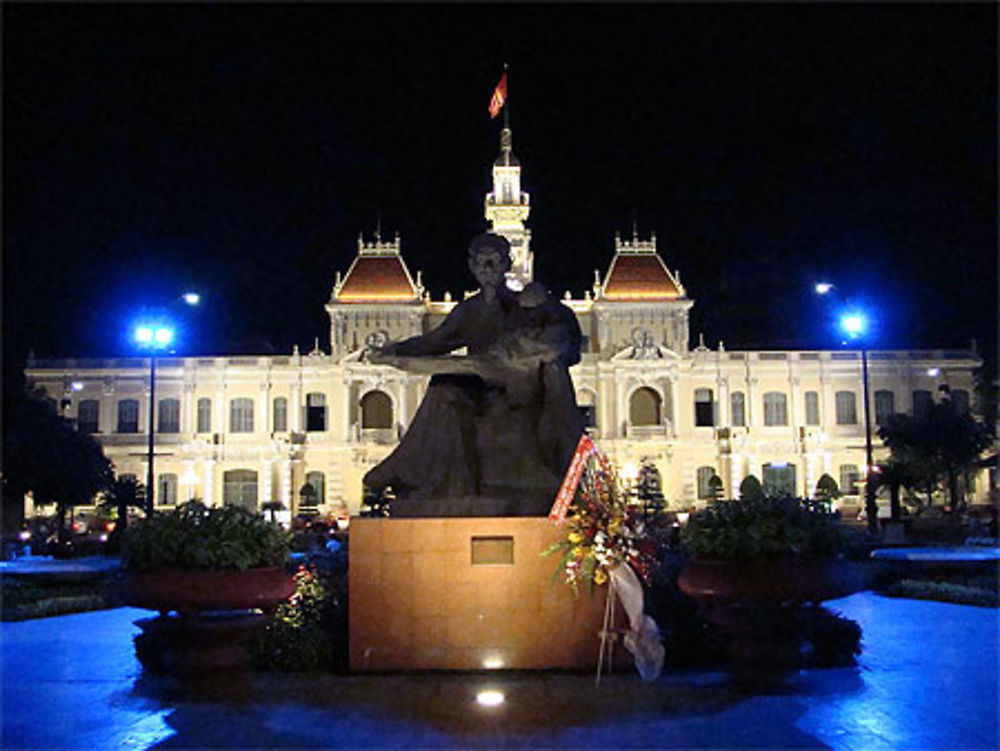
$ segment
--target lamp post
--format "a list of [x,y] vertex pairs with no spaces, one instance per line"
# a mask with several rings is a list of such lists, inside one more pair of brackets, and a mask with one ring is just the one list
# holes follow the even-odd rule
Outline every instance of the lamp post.
[[148,430],[147,477],[145,507],[146,514],[151,515],[153,511],[155,488],[154,457],[155,423],[156,412],[155,389],[155,368],[157,351],[166,348],[173,339],[173,329],[163,323],[146,323],[137,327],[135,333],[135,339],[140,348],[148,349],[150,354],[150,389]]
[[[134,341],[140,349],[149,351],[150,366],[149,377],[150,386],[147,453],[147,475],[145,509],[147,515],[152,514],[154,508],[155,486],[154,457],[156,406],[155,393],[156,359],[157,353],[168,348],[174,339],[174,328],[165,320],[165,316],[158,316],[144,320],[136,326],[134,332]],[[175,303],[181,301],[192,307],[200,304],[201,296],[194,292],[185,292]]]
[[[863,406],[863,414],[865,434],[866,467],[865,476],[865,510],[869,533],[876,536],[879,532],[878,521],[878,509],[875,499],[873,450],[871,432],[868,366],[867,358],[868,348],[867,334],[869,327],[868,318],[863,311],[856,308],[850,308],[843,313],[839,320],[839,326],[849,340],[861,342]],[[839,296],[839,290],[832,284],[824,282],[815,285],[816,294],[825,295],[835,291]]]

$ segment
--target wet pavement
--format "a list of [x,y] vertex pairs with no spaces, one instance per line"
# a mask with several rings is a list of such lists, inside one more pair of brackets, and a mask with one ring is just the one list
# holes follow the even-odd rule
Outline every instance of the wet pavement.
[[[756,694],[737,691],[724,674],[704,671],[667,672],[656,684],[641,684],[637,675],[616,672],[595,688],[593,675],[557,673],[419,674],[350,677],[253,674],[245,684],[229,681],[196,698],[168,679],[144,675],[132,651],[133,622],[149,612],[125,608],[2,625],[2,749],[99,749],[522,748],[841,749],[875,751],[882,749],[995,749],[1000,747],[998,700],[1000,610],[891,598],[863,592],[828,605],[863,626],[865,651],[856,667],[803,671],[789,679],[780,691]],[[504,693],[505,703],[491,708],[476,703],[476,695],[487,688]]]

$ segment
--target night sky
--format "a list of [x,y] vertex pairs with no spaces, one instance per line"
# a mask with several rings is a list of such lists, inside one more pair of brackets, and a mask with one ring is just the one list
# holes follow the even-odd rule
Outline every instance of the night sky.
[[483,209],[501,124],[485,112],[504,62],[508,62],[510,118],[525,189],[531,193],[536,277],[557,292],[582,293],[611,260],[614,233],[656,232],[661,254],[693,297],[692,333],[704,332],[708,346],[776,348],[838,346],[826,303],[813,296],[810,283],[825,276],[879,316],[874,347],[964,347],[975,337],[988,358],[996,355],[997,321],[997,10],[993,4],[484,6],[3,4],[3,331],[8,365],[33,347],[39,357],[130,355],[126,325],[144,304],[164,304],[191,286],[206,295],[203,309],[188,318],[179,353],[288,351],[328,345],[327,301],[336,270],[347,271],[360,233],[400,234],[410,270],[421,269],[434,299],[472,287],[463,258],[470,237],[486,228]]

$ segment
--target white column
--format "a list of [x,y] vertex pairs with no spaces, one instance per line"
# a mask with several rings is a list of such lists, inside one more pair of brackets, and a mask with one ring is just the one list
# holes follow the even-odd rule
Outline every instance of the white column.
[[227,432],[228,405],[226,403],[226,392],[224,384],[220,384],[216,390],[216,396],[213,402],[212,428],[214,433],[223,434]]
[[261,480],[260,484],[261,490],[261,504],[270,503],[273,499],[272,476],[272,461],[266,459],[261,462]]
[[211,459],[203,461],[203,476],[202,491],[203,500],[206,506],[211,506],[215,504],[214,493],[214,473],[215,461]]
[[195,402],[194,394],[195,390],[195,384],[191,382],[185,382],[183,388],[180,421],[180,434],[194,434],[196,431],[195,416],[194,412]]
[[677,390],[677,377],[672,375],[669,379],[669,391],[672,415],[671,420],[671,438],[676,439],[679,433],[678,428],[680,421],[680,416],[681,410],[678,403]]
[[258,400],[260,411],[259,429],[266,435],[270,434],[272,429],[271,426],[272,415],[271,414],[269,394],[270,388],[270,381],[260,384]]
[[114,387],[112,385],[104,388],[101,399],[100,406],[101,413],[99,419],[99,429],[102,434],[106,435],[114,433],[117,428],[117,413]]
[[350,443],[354,439],[350,416],[351,412],[351,399],[352,385],[349,380],[344,379],[342,392],[343,396],[343,400],[342,404],[343,410],[343,415],[341,423],[342,433],[342,439]]
[[743,478],[744,468],[743,470],[744,460],[742,454],[735,453],[730,456],[730,476],[731,498],[735,499],[739,497],[739,488]]
[[302,386],[298,381],[294,381],[291,386],[290,396],[288,408],[290,413],[288,416],[292,432],[302,432]]
[[717,427],[729,426],[731,421],[730,411],[729,390],[729,383],[728,378],[720,377],[716,380],[717,390],[718,414]]
[[280,470],[280,486],[279,490],[280,496],[280,500],[288,509],[292,509],[292,497],[291,493],[292,487],[292,479],[291,475],[292,467],[292,461],[285,459],[281,461]]

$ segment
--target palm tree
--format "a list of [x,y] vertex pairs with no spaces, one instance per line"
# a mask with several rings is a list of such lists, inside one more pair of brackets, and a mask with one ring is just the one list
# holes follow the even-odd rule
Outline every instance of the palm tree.
[[145,490],[144,486],[131,475],[121,477],[116,477],[102,495],[100,506],[106,509],[115,509],[117,516],[117,521],[109,539],[109,547],[115,550],[127,525],[128,507],[144,508]]

